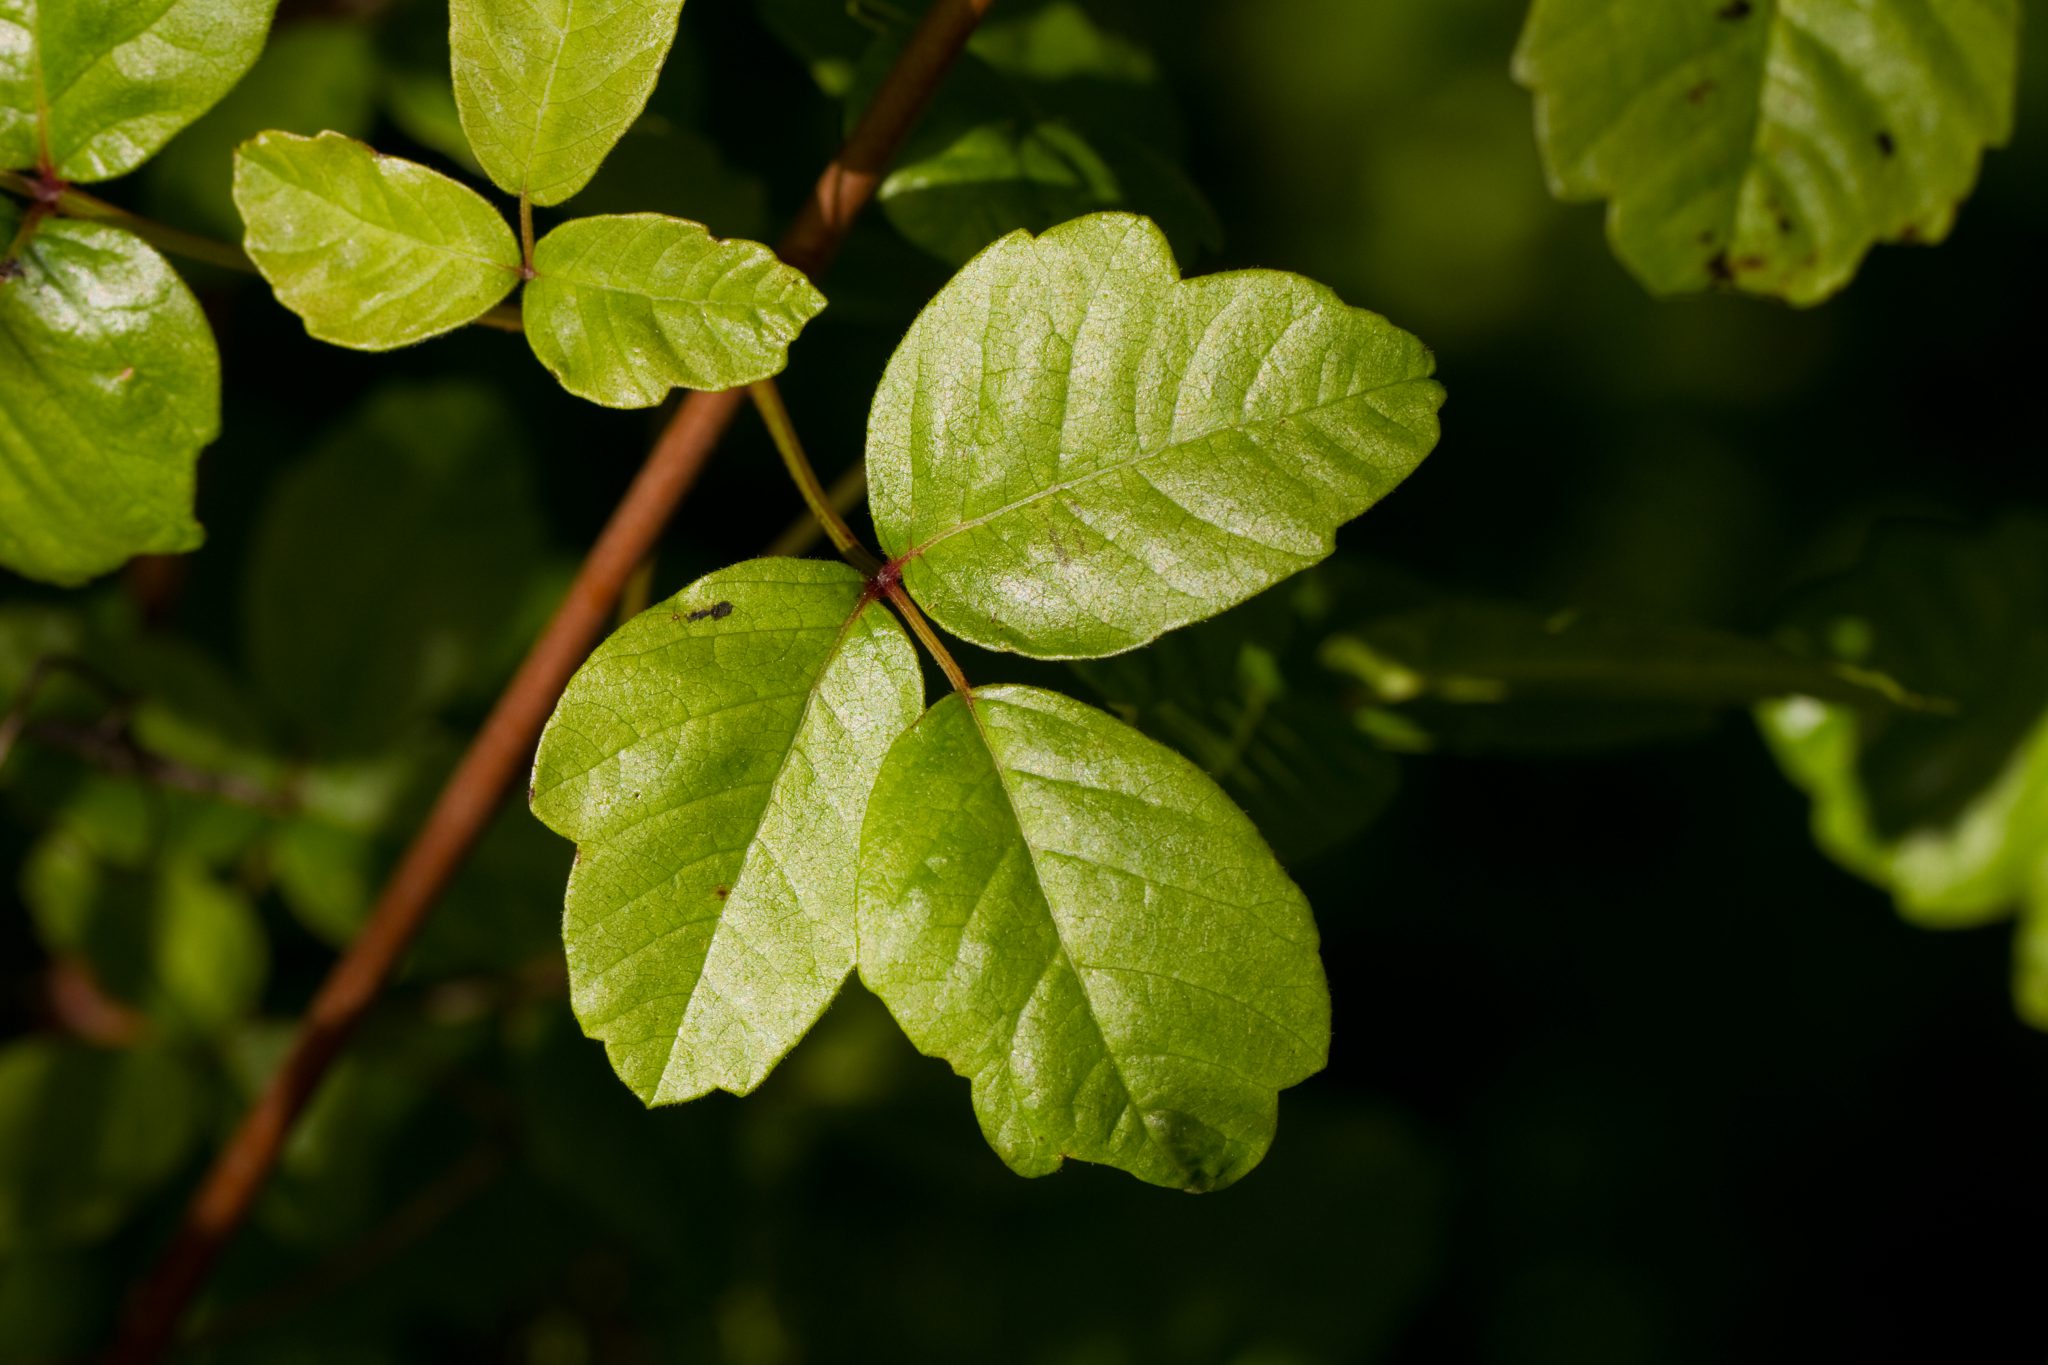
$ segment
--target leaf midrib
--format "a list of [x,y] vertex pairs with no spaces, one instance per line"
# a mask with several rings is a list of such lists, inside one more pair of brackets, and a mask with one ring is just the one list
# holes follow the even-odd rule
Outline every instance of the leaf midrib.
[[962,694],[962,701],[989,756],[991,766],[1014,823],[1032,875],[1033,886],[1053,928],[1059,956],[1073,978],[1095,1032],[1102,1042],[1103,1055],[1124,1094],[1127,1109],[1136,1116],[1146,1144],[1160,1152],[1173,1170],[1189,1181],[1198,1174],[1157,1138],[1125,1074],[1111,1036],[1104,1023],[1088,985],[1088,981],[1066,939],[1062,920],[1055,912],[1040,869],[1037,850],[1030,840],[1005,766],[992,741],[979,706],[970,694]]
[[1380,393],[1419,382],[1430,382],[1430,375],[1420,374],[1362,388],[1335,399],[1292,410],[1270,418],[1217,427],[1103,467],[1034,492],[988,512],[956,524],[915,545],[901,557],[906,561],[926,555],[933,547],[954,536],[973,530],[1024,508],[1113,474],[1118,474],[1171,455],[1197,443],[1220,435],[1241,433],[1272,427],[1293,419],[1306,417]]

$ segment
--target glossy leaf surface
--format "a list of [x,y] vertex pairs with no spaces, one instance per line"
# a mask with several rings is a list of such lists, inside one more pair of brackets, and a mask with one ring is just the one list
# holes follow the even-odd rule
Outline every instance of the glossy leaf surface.
[[1654,294],[1684,293],[1720,284],[1809,304],[1844,286],[1869,248],[1879,242],[1933,242],[1945,237],[1976,177],[1980,155],[2012,132],[2020,0],[1667,0],[1535,0],[1516,60],[1516,77],[1536,92],[1538,132],[1554,192],[1567,199],[1610,198],[1609,234],[1618,255]]
[[1275,1132],[1278,1093],[1324,1065],[1330,1009],[1309,907],[1243,814],[1189,761],[1094,709],[1038,688],[980,688],[971,711],[956,694],[938,703],[893,747],[878,779],[860,844],[860,972],[919,1048],[971,1080],[974,1106],[988,1141],[1019,1174],[1046,1175],[1069,1157],[1114,1165],[1151,1183],[1200,1191],[1227,1186],[1259,1162]]
[[240,236],[243,226],[232,197],[235,148],[268,129],[310,135],[330,131],[353,137],[367,136],[374,122],[381,75],[370,30],[358,21],[307,19],[280,28],[246,78],[217,105],[150,162],[142,174],[149,214],[226,240]]
[[481,165],[500,188],[544,206],[559,203],[581,189],[644,108],[675,35],[682,0],[453,0],[450,9],[455,93],[463,127]]
[[361,142],[327,132],[311,139],[270,131],[241,146],[236,155],[234,198],[247,226],[245,246],[283,304],[304,319],[309,335],[335,344],[374,352],[404,346],[467,324],[502,300],[519,283],[520,247],[505,219],[477,193],[425,166],[378,153]]
[[131,171],[228,92],[257,58],[277,0],[153,0],[149,3],[124,3],[119,0],[5,0],[0,5],[0,167],[27,170],[47,160],[58,176],[69,181],[98,181]]
[[1327,289],[1294,275],[1250,270],[1182,282],[1163,235],[1142,218],[1107,213],[1071,221],[1037,238],[1013,233],[976,258],[923,312],[890,363],[875,399],[867,449],[876,529],[915,597],[948,630],[975,643],[1045,658],[1115,654],[1233,605],[1330,554],[1334,530],[1395,487],[1435,445],[1441,391],[1426,347],[1376,314],[1348,307]]
[[[111,570],[138,553],[180,553],[198,547],[204,535],[193,515],[194,469],[200,450],[219,433],[219,362],[213,337],[196,300],[166,261],[138,238],[112,226],[76,221],[45,221],[17,258],[15,278],[0,283],[0,566],[42,580],[70,586]],[[0,237],[14,239],[21,210],[0,199]]]
[[861,577],[841,564],[780,559],[755,561],[713,573],[615,632],[575,676],[541,741],[530,798],[536,816],[579,845],[563,921],[573,1004],[587,1034],[603,1040],[621,1079],[649,1105],[687,1100],[715,1089],[750,1092],[823,1011],[854,964],[854,883],[858,834],[873,779],[891,742],[916,719],[922,682],[908,638],[885,609],[865,600]]
[[1307,588],[1320,571],[1300,580],[1305,592],[1275,591],[1218,617],[1164,637],[1146,649],[1072,666],[1115,714],[1193,760],[1247,813],[1284,863],[1291,866],[1323,852],[1371,824],[1391,802],[1399,782],[1398,760],[1360,730],[1343,695],[1344,683],[1315,662],[1310,610],[1292,598],[1321,597]]
[[718,240],[699,224],[652,214],[576,219],[550,232],[535,248],[535,276],[522,298],[526,331],[537,355],[570,392],[610,407],[649,407],[662,401],[672,388],[723,390],[770,377],[785,367],[789,343],[824,306],[824,299],[802,274],[757,243]]

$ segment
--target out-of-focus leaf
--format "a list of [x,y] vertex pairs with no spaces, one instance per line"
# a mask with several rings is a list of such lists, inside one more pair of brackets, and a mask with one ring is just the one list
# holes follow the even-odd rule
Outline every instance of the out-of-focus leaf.
[[984,252],[925,309],[891,360],[875,399],[866,456],[876,528],[889,555],[907,560],[903,582],[936,621],[970,642],[1040,657],[1092,657],[1118,653],[1236,604],[1329,555],[1335,529],[1391,491],[1434,447],[1442,392],[1429,351],[1411,335],[1300,276],[1252,270],[1183,281],[1159,228],[1142,218],[1106,213],[1072,221],[1036,238],[1017,232]]
[[246,582],[246,641],[253,673],[275,712],[324,755],[363,754],[402,736],[461,689],[495,635],[491,604],[504,602],[525,574],[541,535],[520,430],[489,390],[452,383],[432,386],[394,386],[376,395],[312,456],[280,480],[262,517]]
[[572,681],[540,741],[531,794],[533,813],[578,845],[563,921],[573,1004],[587,1034],[602,1039],[621,1079],[649,1105],[691,1099],[715,1089],[749,1093],[814,1023],[854,965],[854,887],[857,840],[871,785],[889,744],[916,718],[923,686],[912,646],[894,618],[865,594],[859,573],[835,563],[771,558],[720,570],[632,620],[600,647]]
[[1982,149],[2003,143],[2012,132],[2020,0],[1668,0],[1535,0],[1516,58],[1516,77],[1536,93],[1539,138],[1555,193],[1567,199],[1610,198],[1609,233],[1617,254],[1654,294],[1673,294],[1724,284],[1811,305],[1844,286],[1877,241],[1937,241],[1946,235],[1975,179]]
[[891,3],[872,0],[755,0],[754,6],[763,24],[804,64],[822,91],[833,97],[843,96],[853,87],[864,55],[871,49],[874,38],[902,16]]
[[283,304],[304,319],[309,335],[335,344],[374,352],[404,346],[469,323],[505,298],[520,281],[521,248],[503,217],[477,193],[420,164],[382,155],[362,143],[335,133],[309,138],[268,131],[237,149],[233,198],[247,226],[245,246]]
[[1282,861],[1291,865],[1322,852],[1368,826],[1392,800],[1399,778],[1398,762],[1357,727],[1325,670],[1294,656],[1300,632],[1293,605],[1277,593],[1261,597],[1217,618],[1166,636],[1145,650],[1074,665],[1076,671],[1124,719],[1197,762],[1250,816]]
[[94,3],[90,0],[12,0],[0,14],[0,167],[24,170],[47,160],[58,176],[69,181],[98,181],[133,170],[227,93],[257,59],[277,0],[157,0],[156,4]]
[[1635,743],[1700,728],[1720,710],[1749,707],[1772,697],[1809,696],[1856,707],[1918,702],[1884,674],[1798,655],[1765,641],[1694,626],[1575,611],[1548,613],[1515,604],[1458,600],[1376,618],[1329,638],[1320,649],[1324,664],[1363,685],[1367,723],[1390,737],[1389,721],[1404,726],[1412,747],[1557,751]]
[[1974,537],[1941,526],[1901,525],[1881,530],[1854,571],[1813,591],[1794,614],[1789,638],[1812,653],[1883,671],[1953,704],[1948,713],[1863,714],[1808,698],[1775,703],[1759,712],[1762,727],[1787,774],[1813,797],[1815,838],[1835,861],[1890,891],[1903,915],[1931,926],[1971,924],[2002,917],[2039,889],[2048,860],[2048,521],[2017,515]]
[[374,120],[378,76],[371,34],[362,23],[310,21],[282,27],[243,82],[148,165],[143,181],[151,213],[213,236],[238,237],[243,226],[232,197],[234,148],[267,129],[309,135],[330,131],[350,137],[366,136]]
[[[1217,248],[1221,233],[1212,211],[1178,166],[1179,132],[1149,51],[1098,26],[1078,4],[1060,1],[1007,20],[1000,11],[974,36],[958,71],[945,82],[876,195],[891,223],[915,244],[956,266],[1011,230],[1038,232],[1095,210],[1126,209],[1157,221],[1185,260]],[[868,53],[848,100],[849,122],[867,105],[900,50],[899,42],[883,40]]]
[[583,187],[644,108],[675,36],[682,0],[597,0],[580,7],[571,0],[453,0],[450,9],[455,94],[464,129],[480,163],[498,187],[543,206],[560,203]]
[[1252,1169],[1265,1153],[1277,1122],[1277,1093],[1321,1069],[1327,1051],[1330,1006],[1308,905],[1241,811],[1191,762],[1096,710],[1040,689],[1004,685],[942,700],[893,746],[878,778],[860,841],[859,970],[918,1047],[972,1081],[973,1104],[990,1145],[1021,1175],[1047,1175],[1069,1158],[1115,1165],[1150,1183],[1193,1190],[1221,1189]]
[[22,892],[44,943],[53,955],[78,958],[90,968],[95,982],[115,998],[185,1028],[215,1032],[249,1015],[259,998],[268,966],[268,945],[254,909],[245,895],[184,858],[127,867],[107,860],[79,831],[58,827],[36,847],[23,870]]
[[175,1172],[198,1132],[198,1098],[192,1077],[175,1055],[151,1046],[107,1052],[66,1041],[32,1040],[0,1047],[0,1256],[26,1248],[92,1241],[114,1228],[145,1195]]
[[786,366],[788,346],[825,301],[802,273],[781,263],[770,249],[753,242],[718,240],[700,224],[651,214],[574,219],[549,233],[534,249],[535,275],[523,293],[524,328],[536,354],[571,393],[607,406],[628,408],[658,405],[674,387],[719,391],[768,378]]
[[[198,547],[204,535],[193,515],[194,468],[200,451],[219,429],[219,361],[210,329],[194,297],[165,260],[141,240],[118,228],[82,220],[44,221],[0,281],[0,567],[50,582],[72,586],[116,567],[138,553],[182,553]],[[21,224],[21,209],[0,198],[0,237],[12,242]]]

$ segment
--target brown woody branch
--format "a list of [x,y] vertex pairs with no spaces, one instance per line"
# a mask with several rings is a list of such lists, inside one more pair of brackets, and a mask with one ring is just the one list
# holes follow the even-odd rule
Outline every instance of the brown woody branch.
[[[192,1201],[174,1241],[133,1297],[108,1360],[111,1365],[149,1365],[168,1348],[192,1299],[259,1193],[295,1120],[518,776],[560,694],[606,624],[624,584],[650,550],[746,399],[744,389],[690,394],[677,409],[585,561],[563,602],[478,732],[387,884],[364,928],[315,994],[288,1055],[217,1158]],[[827,271],[885,169],[994,0],[934,0],[876,97],[777,247],[783,259],[815,278]]]

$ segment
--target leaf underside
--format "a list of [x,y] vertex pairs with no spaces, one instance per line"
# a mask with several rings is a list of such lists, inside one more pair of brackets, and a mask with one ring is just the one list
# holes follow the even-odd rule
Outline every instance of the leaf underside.
[[106,0],[8,0],[0,5],[0,169],[26,169],[47,163],[62,180],[83,182],[103,180],[132,171],[226,94],[257,59],[277,0],[157,0],[149,5]]
[[1031,687],[977,689],[972,709],[955,694],[936,705],[892,747],[875,786],[861,840],[859,934],[860,972],[918,1047],[971,1079],[974,1106],[990,1145],[1020,1174],[1045,1175],[1070,1158],[1112,1164],[1154,1184],[1202,1191],[1226,1186],[1259,1162],[1275,1131],[1278,1092],[1321,1068],[1328,1043],[1328,999],[1308,907],[1243,814],[1193,764],[1091,707]]
[[550,232],[535,248],[535,278],[528,283],[522,301],[526,333],[537,355],[572,394],[610,407],[634,408],[658,405],[674,387],[721,391],[767,378],[785,368],[788,347],[808,321],[824,308],[824,299],[805,277],[758,243],[717,240],[700,224],[653,214],[575,219]]
[[1018,232],[994,244],[958,275],[921,315],[891,361],[875,399],[867,448],[876,528],[890,556],[908,559],[903,580],[921,605],[954,635],[990,647],[1050,658],[1111,655],[1223,610],[1329,555],[1335,529],[1397,486],[1435,444],[1441,394],[1426,347],[1376,314],[1348,307],[1324,286],[1281,272],[1247,271],[1182,281],[1161,231],[1143,218],[1105,213],[1068,222],[1036,238]]
[[854,965],[854,877],[858,835],[873,779],[891,742],[917,718],[923,684],[909,640],[887,610],[867,600],[861,576],[841,564],[765,559],[712,573],[614,633],[575,676],[542,739],[534,770],[531,806],[540,820],[580,845],[567,896],[564,928],[574,1009],[588,1034],[602,1040],[620,1077],[649,1105],[687,1100],[715,1089],[750,1092],[816,1020]]
[[461,124],[482,167],[499,188],[543,206],[561,203],[583,187],[644,108],[674,38],[683,0],[454,0],[450,7],[454,87]]
[[236,154],[234,198],[247,227],[245,247],[281,302],[304,320],[310,336],[353,349],[377,351],[408,345],[469,323],[504,299],[519,282],[521,248],[503,217],[477,193],[425,166],[378,153],[363,143],[329,132],[310,139],[272,130],[244,144]]
[[[212,334],[195,298],[164,259],[137,237],[108,225],[70,220],[45,220],[17,259],[18,275],[0,286],[0,566],[45,581],[72,586],[114,568],[136,554],[189,552],[204,535],[193,515],[194,470],[200,450],[218,434],[219,362]],[[0,200],[0,239],[13,240],[21,210]]]
[[1516,58],[1516,77],[1536,94],[1539,138],[1554,191],[1564,199],[1611,199],[1608,227],[1616,253],[1654,294],[1684,293],[1722,285],[1811,305],[1845,286],[1869,248],[1879,242],[1936,242],[1946,235],[1977,174],[1981,152],[2011,136],[2017,75],[2019,0],[1657,0],[1535,0]]

